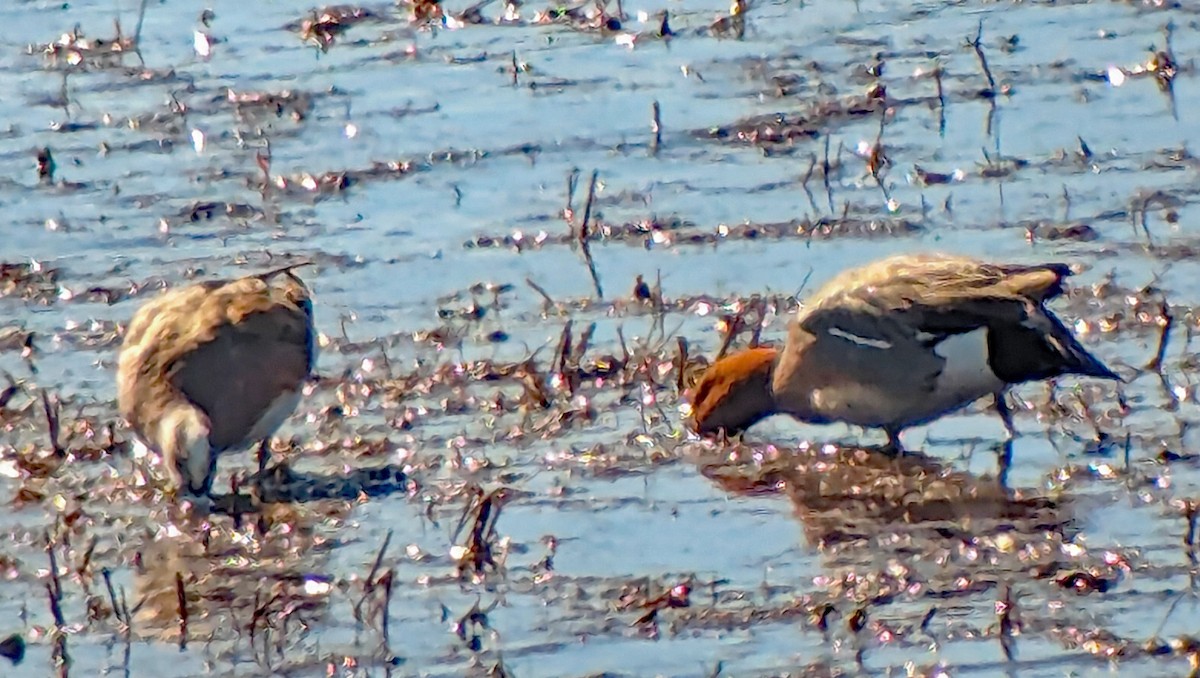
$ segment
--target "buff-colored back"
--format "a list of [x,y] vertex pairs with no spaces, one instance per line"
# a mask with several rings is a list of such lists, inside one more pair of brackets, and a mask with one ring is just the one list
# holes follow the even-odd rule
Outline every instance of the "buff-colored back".
[[297,390],[311,371],[314,359],[314,340],[309,293],[304,283],[289,272],[202,283],[166,292],[143,305],[129,322],[118,365],[118,396],[121,413],[150,443],[159,444],[156,423],[170,407],[195,405],[210,418],[210,442],[216,451],[242,443],[259,417],[284,390]]

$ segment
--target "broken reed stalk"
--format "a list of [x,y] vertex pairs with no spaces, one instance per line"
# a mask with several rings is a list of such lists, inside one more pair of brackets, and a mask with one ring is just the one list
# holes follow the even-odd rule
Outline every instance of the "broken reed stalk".
[[[58,571],[58,566],[55,551],[55,542],[48,532],[45,536],[49,563],[50,567],[50,582],[54,599],[60,600],[62,596],[62,591],[61,582]],[[61,614],[56,615],[56,622],[61,623]]]
[[662,138],[662,129],[660,113],[661,113],[659,101],[655,100],[652,104],[652,121],[651,130],[653,134],[650,150],[652,155],[657,155],[661,146]]
[[996,84],[985,55],[982,44],[982,19],[978,22],[977,33],[974,40],[968,42],[974,50],[988,85],[988,92],[990,97],[994,97],[996,93]]
[[592,321],[579,336],[572,350],[572,360],[577,373],[587,351],[596,328],[596,323]]
[[368,581],[373,581],[381,566],[393,536],[393,531],[389,529],[382,544],[370,571],[368,577]]
[[1187,499],[1184,503],[1183,512],[1187,523],[1187,527],[1183,541],[1186,548],[1186,553],[1189,560],[1195,563],[1196,557],[1196,542],[1197,520],[1200,515],[1200,505],[1195,501],[1191,499]]
[[1163,319],[1160,329],[1159,338],[1155,355],[1145,367],[1146,370],[1152,371],[1162,375],[1163,371],[1163,363],[1169,340],[1169,335],[1174,323],[1174,316],[1171,314],[1169,305],[1164,298],[1160,303],[1160,315]]
[[60,427],[59,406],[57,398],[51,399],[46,390],[42,389],[40,392],[43,410],[47,425],[48,434],[50,441],[51,448],[56,456],[61,459],[66,457],[66,453],[60,441]]
[[0,411],[6,409],[9,403],[19,390],[19,388],[15,380],[7,372],[3,373],[10,384],[0,392]]
[[831,163],[830,162],[830,137],[827,135],[825,139],[823,163],[822,163],[824,187],[826,191],[829,209],[829,213],[833,214],[835,210],[834,205],[833,192],[830,180]]
[[722,344],[713,362],[721,360],[727,353],[735,337],[744,328],[744,310],[733,316],[728,318],[727,330],[722,342]]
[[816,167],[817,157],[815,153],[810,154],[810,163],[806,172],[801,181],[801,186],[805,193],[813,210],[814,219],[821,213],[815,201],[814,195],[808,186]]
[[943,81],[944,70],[939,62],[935,67],[933,73],[934,76],[939,110],[939,136],[945,137],[946,122],[945,109],[946,109]]
[[182,573],[176,571],[175,576],[176,591],[178,606],[180,639],[178,644],[181,651],[186,649],[188,633],[188,626],[189,616],[186,596],[186,592]]
[[885,128],[887,116],[887,105],[881,109],[880,122],[876,140],[868,158],[868,169],[875,180],[887,204],[891,203],[891,197],[881,177],[880,171],[888,159],[882,145],[882,140]]
[[577,188],[580,171],[578,168],[572,168],[568,173],[567,177],[566,194],[566,203],[564,209],[563,216],[569,223],[573,223],[574,215],[573,207],[574,197]]
[[598,171],[594,169],[590,181],[584,211],[584,215],[577,236],[587,266],[598,298],[603,300],[603,292],[594,261],[590,249],[589,241],[590,237],[589,226],[595,195],[595,190],[598,179]]
[[364,591],[362,596],[356,604],[353,609],[355,620],[362,624],[363,619],[361,611],[366,600],[374,590],[376,583],[376,575],[381,567],[393,535],[393,530],[389,529],[382,543],[366,579],[364,582]]
[[919,625],[919,629],[924,633],[932,638],[932,633],[929,628],[930,624],[939,610],[937,606],[933,606],[927,611]]
[[526,284],[543,298],[543,314],[548,315],[551,310],[556,306],[554,299],[548,294],[546,290],[531,279],[528,276],[525,280]]
[[144,20],[149,0],[141,0],[139,8],[138,17],[133,37],[133,41],[135,49],[140,49],[140,37],[144,23]]
[[94,534],[91,538],[80,563],[76,569],[82,589],[87,596],[91,595],[90,585],[92,581],[92,575],[90,569],[92,559],[96,548],[98,544],[98,537]]
[[573,321],[569,319],[564,325],[560,336],[560,340],[555,359],[555,365],[559,374],[566,375],[568,357],[571,351],[572,331]]
[[1015,601],[1012,594],[1011,585],[1005,583],[1003,590],[1003,596],[996,606],[999,617],[999,639],[1007,661],[1014,661],[1016,649],[1014,635],[1015,626],[1013,616],[1015,609]]
[[117,620],[128,628],[129,625],[128,620],[124,615],[121,607],[118,602],[117,596],[111,580],[111,570],[105,566],[101,571],[105,586],[113,613]]
[[677,393],[682,394],[685,389],[685,372],[688,362],[689,347],[686,338],[681,335],[676,337],[677,345],[676,383]]
[[389,568],[381,577],[379,583],[383,585],[384,589],[384,602],[381,613],[381,634],[385,645],[390,644],[390,607],[393,595],[394,580],[395,572],[393,568]]
[[514,49],[511,53],[511,68],[512,78],[511,83],[514,88],[518,85],[518,79],[519,65],[516,51]]
[[[985,130],[988,137],[992,137],[994,128],[993,124],[997,109],[996,99],[997,93],[996,84],[985,55],[982,44],[982,18],[978,24],[977,33],[974,40],[969,42],[976,54],[988,84],[987,89],[981,93],[989,102],[989,110],[986,120]],[[1003,182],[998,182],[997,186],[1000,193],[1001,202],[1003,206]],[[997,138],[997,148],[1000,142]]]
[[57,559],[55,553],[55,543],[47,532],[45,536],[50,569],[50,579],[45,586],[47,592],[50,609],[55,626],[53,634],[54,638],[53,658],[60,677],[65,678],[69,673],[70,659],[67,648],[66,626],[61,604],[63,592],[59,575]]
[[1135,237],[1139,226],[1146,238],[1148,248],[1153,249],[1155,245],[1148,223],[1148,210],[1150,202],[1153,196],[1140,196],[1140,201],[1131,212],[1131,217],[1134,222],[1133,224]]
[[767,303],[765,299],[759,298],[753,299],[750,306],[756,313],[756,318],[751,333],[751,337],[748,346],[750,348],[759,348],[761,341],[761,335],[766,317],[766,311]]
[[629,351],[627,343],[623,333],[623,327],[619,325],[617,326],[616,331],[622,351],[622,365],[628,365],[631,359],[631,355]]
[[70,659],[67,650],[67,642],[65,630],[65,624],[61,609],[61,600],[55,596],[54,588],[50,582],[46,586],[52,614],[55,619],[53,659],[54,663],[58,669],[58,675],[62,678],[66,678],[69,674]]

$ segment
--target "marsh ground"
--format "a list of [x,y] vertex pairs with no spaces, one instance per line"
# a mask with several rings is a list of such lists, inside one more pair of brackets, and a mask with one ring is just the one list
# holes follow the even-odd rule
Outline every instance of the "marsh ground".
[[[732,15],[724,2],[625,2],[621,10],[531,3],[342,6],[325,13],[295,2],[191,4],[149,2],[135,45],[137,2],[15,3],[0,37],[0,206],[0,365],[12,378],[0,392],[0,530],[0,635],[18,633],[29,643],[24,661],[4,675],[48,675],[65,651],[72,675],[519,675],[1090,675],[1121,671],[1178,676],[1196,655],[1195,555],[1185,542],[1200,481],[1193,333],[1197,325],[1196,146],[1195,8],[1150,2],[758,2]],[[855,446],[859,432],[771,421],[734,449],[690,440],[680,431],[679,384],[741,323],[734,342],[777,339],[798,298],[839,270],[894,252],[934,248],[1017,261],[1066,260],[1081,269],[1069,297],[1054,306],[1129,383],[1120,386],[1067,381],[1018,389],[1018,428],[1007,494],[995,489],[997,421],[977,408],[907,434],[919,455],[899,466]],[[175,513],[155,489],[153,461],[137,453],[115,413],[114,363],[122,325],[146,296],[189,280],[248,273],[307,258],[323,342],[318,381],[277,443],[277,457],[326,497],[271,506],[261,520],[197,522]],[[250,470],[249,454],[223,459],[223,486]],[[387,469],[386,483],[359,484],[362,469]],[[1146,369],[1162,344],[1161,370]]]

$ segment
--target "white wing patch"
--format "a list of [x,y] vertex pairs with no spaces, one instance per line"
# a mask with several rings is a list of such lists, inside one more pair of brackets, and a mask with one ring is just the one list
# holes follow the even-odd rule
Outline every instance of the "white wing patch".
[[934,352],[946,362],[937,379],[935,388],[938,394],[951,398],[960,398],[973,400],[998,391],[1005,385],[994,373],[989,364],[987,327],[981,327],[969,332],[953,335],[938,343],[934,348]]
[[828,329],[828,334],[850,341],[858,345],[868,347],[885,350],[894,347],[891,343],[887,341],[859,336],[836,327],[832,327]]

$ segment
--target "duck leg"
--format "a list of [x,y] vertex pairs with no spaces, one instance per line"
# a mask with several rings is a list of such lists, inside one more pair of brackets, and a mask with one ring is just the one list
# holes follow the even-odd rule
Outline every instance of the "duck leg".
[[267,463],[270,458],[269,438],[266,438],[261,441],[257,451],[258,475],[261,479],[266,468]]
[[895,455],[901,455],[905,452],[900,439],[900,429],[895,427],[885,427],[885,431],[888,440],[885,449]]
[[1004,425],[1006,432],[1006,438],[997,449],[997,477],[1000,487],[1007,492],[1008,488],[1008,476],[1012,461],[1013,441],[1016,435],[1012,417],[1012,413],[1006,402],[1004,391],[994,394],[995,407]]
[[1005,393],[1002,391],[994,394],[995,408],[1002,421],[1006,431],[1006,441],[1012,441],[1016,436],[1016,434],[1011,411],[1006,402]]

